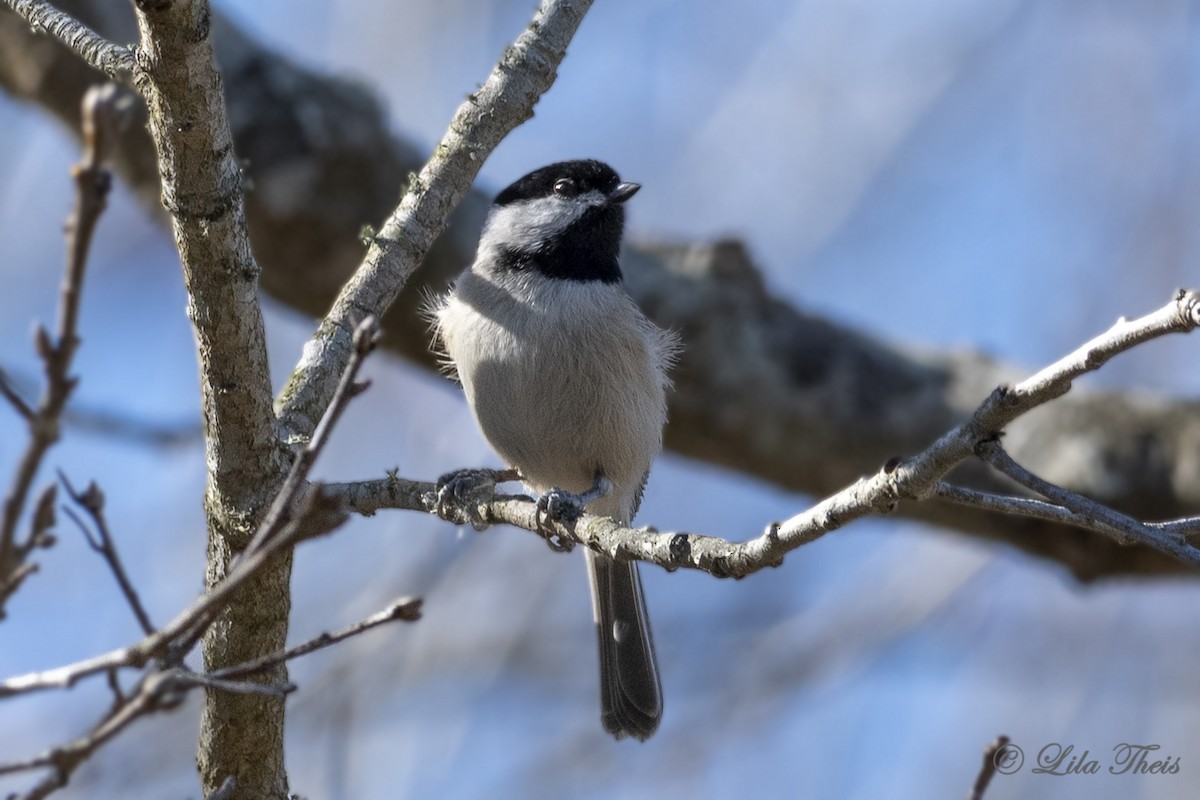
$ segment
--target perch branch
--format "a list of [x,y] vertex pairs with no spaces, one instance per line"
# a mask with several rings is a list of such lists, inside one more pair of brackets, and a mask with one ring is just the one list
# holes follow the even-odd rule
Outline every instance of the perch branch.
[[[888,465],[788,520],[772,524],[757,538],[737,543],[706,535],[625,528],[609,519],[585,515],[570,526],[555,522],[539,527],[534,503],[524,498],[493,494],[465,500],[472,508],[449,507],[446,517],[507,523],[534,532],[550,533],[563,541],[576,542],[615,558],[644,560],[669,569],[686,568],[702,570],[719,577],[744,577],[763,568],[780,564],[785,554],[863,516],[889,514],[900,501],[948,497],[962,502],[967,495],[952,490],[943,480],[950,470],[973,455],[1000,460],[992,444],[1008,424],[1030,410],[1065,394],[1077,376],[1097,369],[1114,356],[1151,339],[1173,333],[1186,333],[1200,325],[1200,293],[1182,290],[1164,307],[1134,321],[1119,320],[1111,329],[1019,384],[994,390],[969,419],[917,455]],[[1200,519],[1191,518],[1158,525],[1145,525],[1043,481],[1032,486],[1059,505],[1021,502],[1024,511],[1116,538],[1124,544],[1134,539],[1191,566],[1200,566],[1200,550],[1179,537],[1178,532],[1194,530]],[[324,486],[325,495],[344,501],[346,508],[367,515],[388,507],[432,511],[437,506],[434,486],[390,476],[379,480]]]

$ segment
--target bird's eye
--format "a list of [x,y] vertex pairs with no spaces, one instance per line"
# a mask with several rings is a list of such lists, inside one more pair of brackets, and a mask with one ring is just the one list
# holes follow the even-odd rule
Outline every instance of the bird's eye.
[[563,177],[557,180],[553,186],[555,194],[565,197],[573,197],[577,192],[576,183],[570,178]]

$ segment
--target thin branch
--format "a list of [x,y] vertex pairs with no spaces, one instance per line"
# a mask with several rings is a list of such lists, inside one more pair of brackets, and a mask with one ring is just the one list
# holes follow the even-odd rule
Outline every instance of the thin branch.
[[104,494],[93,481],[82,494],[77,492],[65,475],[59,470],[59,477],[72,500],[88,513],[96,529],[95,538],[81,518],[70,512],[69,507],[65,508],[82,531],[88,543],[107,563],[120,589],[145,635],[153,635],[155,628],[127,574],[114,542],[104,514]]
[[217,679],[242,678],[279,664],[336,644],[352,637],[393,621],[413,622],[420,619],[422,602],[420,598],[405,597],[398,600],[382,611],[333,633],[323,633],[308,641],[282,652],[272,654],[238,665],[214,671],[208,676]]
[[353,335],[353,349],[340,377],[333,396],[309,442],[296,457],[285,480],[258,531],[246,548],[245,553],[254,553],[270,535],[289,519],[291,509],[305,485],[307,476],[350,400],[368,388],[369,383],[354,383],[365,357],[375,348],[378,332],[378,322],[374,316],[368,316],[356,326]]
[[[949,471],[995,439],[1006,426],[1026,412],[1068,392],[1073,379],[1106,363],[1110,358],[1141,343],[1171,333],[1186,333],[1200,326],[1200,294],[1181,290],[1165,307],[1134,321],[1119,320],[1110,330],[1016,386],[997,388],[965,423],[948,432],[920,454],[887,466],[784,522],[771,524],[758,538],[736,543],[721,538],[682,532],[661,533],[647,528],[624,528],[609,519],[585,515],[569,526],[555,521],[539,526],[534,503],[524,498],[494,494],[457,500],[443,497],[445,516],[452,520],[473,519],[510,524],[567,542],[576,542],[614,558],[643,560],[671,569],[698,569],[720,577],[742,577],[781,563],[785,554],[863,516],[889,514],[901,500],[923,500],[944,493],[944,477]],[[434,485],[391,476],[380,480],[325,485],[325,494],[341,499],[349,510],[368,515],[386,507],[433,511],[439,506]],[[1117,532],[1131,536],[1187,564],[1200,567],[1200,550],[1173,536],[1112,512],[1101,514],[1089,506],[1074,505],[1073,494],[1059,489],[1050,499],[1067,507],[1072,524],[1109,535]]]
[[93,67],[103,72],[114,81],[129,84],[134,62],[133,53],[127,48],[110,42],[71,16],[55,8],[43,0],[3,0],[12,10],[27,21],[35,32],[45,32],[51,35]]
[[115,684],[114,674],[110,672],[110,682],[116,697],[114,705],[88,733],[67,744],[54,747],[37,756],[23,760],[0,764],[0,775],[50,767],[50,773],[23,797],[27,800],[45,797],[67,784],[73,772],[97,750],[139,717],[162,711],[170,711],[179,707],[187,690],[201,687],[214,690],[282,697],[296,689],[292,684],[277,685],[235,680],[196,673],[182,667],[151,672],[143,678],[131,696],[124,696]]
[[44,671],[24,674],[0,682],[0,698],[55,688],[68,688],[84,677],[125,668],[142,668],[152,659],[162,659],[169,664],[178,663],[196,643],[218,613],[230,603],[236,591],[276,556],[300,540],[314,535],[311,517],[344,519],[340,498],[330,495],[320,486],[310,486],[304,482],[305,473],[313,464],[334,424],[350,400],[364,388],[354,381],[362,361],[373,347],[376,329],[374,319],[366,319],[356,329],[354,356],[346,367],[335,401],[328,406],[320,428],[323,434],[314,437],[305,451],[312,454],[307,457],[297,456],[296,463],[303,463],[280,489],[272,508],[253,537],[253,542],[231,566],[227,575],[166,625],[132,646],[116,649],[92,658]]
[[[75,402],[65,408],[61,418],[65,426],[126,441],[161,447],[169,447],[203,440],[203,429],[200,423],[191,419],[168,422],[148,420],[115,409]],[[0,368],[0,391],[23,418],[30,420],[35,413],[23,397],[33,393],[36,382],[32,376],[19,371]]]
[[342,289],[331,310],[308,345],[279,401],[279,416],[292,436],[306,437],[332,396],[336,379],[349,358],[351,333],[357,321],[366,313],[382,318],[445,225],[447,218],[465,196],[486,158],[511,131],[532,116],[533,106],[553,84],[558,66],[593,0],[543,0],[528,28],[506,49],[487,81],[459,107],[433,156],[413,179],[402,201],[375,236],[361,265]]
[[979,443],[977,450],[979,457],[1012,479],[1072,512],[1083,526],[1114,537],[1123,544],[1135,542],[1144,544],[1174,557],[1185,563],[1200,566],[1200,550],[1177,537],[1169,535],[1081,495],[1044,480],[1015,462],[993,438]]
[[[1095,526],[1089,518],[1057,504],[1033,498],[994,494],[966,487],[949,484],[943,481],[935,485],[934,496],[941,500],[1003,514],[1028,517],[1071,526],[1086,530],[1094,530]],[[1168,521],[1139,523],[1145,528],[1169,537],[1184,538],[1200,534],[1200,516]]]
[[72,360],[79,343],[77,323],[88,252],[97,221],[105,208],[112,177],[103,166],[106,153],[113,142],[109,132],[117,125],[114,119],[122,113],[114,87],[108,85],[89,88],[82,101],[85,137],[83,160],[71,170],[76,186],[74,208],[66,223],[68,257],[60,295],[55,339],[41,325],[35,330],[36,349],[43,362],[46,379],[45,389],[33,416],[27,416],[30,438],[5,498],[0,530],[0,610],[17,583],[11,576],[39,543],[36,535],[18,543],[17,529],[31,488],[46,453],[59,440],[61,416],[78,380],[70,376]]
[[178,708],[180,686],[173,673],[155,672],[146,676],[129,700],[104,715],[88,733],[67,744],[55,747],[36,757],[0,765],[0,775],[49,767],[51,772],[26,794],[22,796],[22,800],[40,800],[66,785],[74,771],[97,750],[139,717],[155,711]]
[[229,680],[209,674],[186,672],[180,678],[186,688],[198,687],[241,694],[256,694],[274,697],[283,697],[296,690],[296,686],[290,683],[278,684],[267,684],[250,681]]
[[967,800],[982,800],[987,789],[998,768],[997,756],[1010,742],[1009,737],[1001,735],[985,748],[980,769]]
[[0,369],[0,394],[10,403],[20,416],[28,422],[32,422],[35,416],[35,412],[31,406],[22,398],[16,388],[11,382],[5,370]]

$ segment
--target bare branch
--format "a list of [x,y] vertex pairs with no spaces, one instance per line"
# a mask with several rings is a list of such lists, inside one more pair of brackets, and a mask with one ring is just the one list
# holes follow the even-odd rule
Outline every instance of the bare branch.
[[22,800],[40,800],[66,785],[74,771],[97,750],[139,717],[152,712],[177,708],[179,704],[181,684],[173,672],[154,672],[144,678],[136,691],[129,699],[104,715],[88,733],[67,744],[55,747],[36,757],[22,761],[0,764],[0,775],[48,767],[52,771],[29,792],[22,796]]
[[413,622],[420,619],[422,602],[420,598],[405,597],[396,601],[384,610],[333,633],[323,633],[308,641],[282,652],[270,655],[239,665],[218,670],[209,674],[210,678],[223,679],[244,677],[259,672],[268,667],[300,657],[335,644],[390,622],[397,621]]
[[412,180],[402,201],[375,236],[363,262],[343,288],[327,316],[304,349],[302,357],[279,400],[279,416],[291,436],[308,436],[332,395],[337,377],[349,358],[351,333],[363,314],[383,316],[444,227],[449,216],[468,191],[484,161],[505,136],[532,116],[533,105],[553,85],[558,67],[592,0],[543,0],[530,25],[505,52],[485,83],[460,106],[432,157]]
[[1030,488],[1073,513],[1083,526],[1113,536],[1122,544],[1141,543],[1168,554],[1185,563],[1200,566],[1200,550],[1177,537],[1171,536],[1076,493],[1057,486],[1036,476],[1015,462],[999,445],[998,440],[987,440],[979,444],[977,451],[981,458],[1015,481]]
[[[573,524],[538,524],[534,503],[525,498],[491,494],[455,503],[442,497],[444,515],[452,521],[466,519],[502,522],[583,545],[614,558],[644,560],[671,569],[682,568],[699,569],[720,577],[743,577],[764,568],[780,564],[785,554],[863,516],[889,514],[901,500],[923,500],[935,497],[963,500],[966,495],[947,486],[943,479],[950,470],[976,453],[1010,470],[1014,465],[1001,461],[991,444],[1015,418],[1067,392],[1074,377],[1099,368],[1115,355],[1148,340],[1172,333],[1188,333],[1200,324],[1200,293],[1180,291],[1168,305],[1135,321],[1121,321],[1074,352],[1013,387],[996,389],[968,420],[913,457],[890,464],[784,522],[771,524],[758,538],[736,543],[712,536],[621,527],[613,520],[585,515]],[[1023,481],[1063,507],[1058,511],[1048,504],[1022,503],[1024,512],[1105,534],[1139,541],[1192,566],[1200,566],[1200,550],[1172,534],[1172,530],[1196,526],[1194,518],[1165,524],[1173,528],[1146,525],[1026,474]],[[433,485],[390,476],[381,480],[325,485],[325,494],[342,499],[349,509],[368,515],[386,507],[433,511],[439,504]],[[976,505],[991,502],[972,495]]]
[[47,32],[66,46],[94,68],[103,72],[116,82],[129,83],[133,64],[133,54],[128,48],[117,45],[105,39],[69,15],[56,9],[44,0],[4,0],[11,9],[27,21],[35,32]]
[[[1035,518],[1072,526],[1086,530],[1097,530],[1099,524],[1086,514],[1079,514],[1069,508],[1039,499],[995,494],[939,482],[934,491],[934,497],[945,501],[974,507],[997,513]],[[1150,532],[1177,539],[1200,534],[1200,517],[1189,517],[1183,519],[1161,522],[1135,523]],[[1124,541],[1128,536],[1122,531],[1110,529],[1115,538]],[[1112,513],[1107,507],[1089,500],[1094,505],[1103,508],[1106,513]]]
[[346,405],[364,387],[354,382],[362,361],[374,346],[375,320],[368,318],[356,330],[354,355],[347,365],[334,401],[327,408],[320,427],[321,434],[312,439],[304,454],[298,455],[292,472],[252,540],[256,545],[247,548],[231,566],[226,576],[164,627],[149,634],[136,644],[55,669],[16,676],[0,683],[0,698],[54,688],[68,688],[84,677],[125,668],[141,668],[152,659],[161,659],[168,664],[176,664],[191,650],[218,613],[230,603],[238,589],[254,577],[276,556],[300,540],[314,535],[310,516],[344,518],[340,498],[330,495],[322,487],[305,484],[304,478]]
[[985,748],[981,767],[967,800],[982,800],[991,781],[997,770],[997,756],[1010,742],[1009,737],[1001,735]]
[[155,629],[134,587],[129,579],[112,537],[103,511],[104,495],[95,483],[90,483],[84,493],[77,492],[64,474],[59,470],[59,477],[72,500],[87,512],[95,526],[97,534],[94,538],[88,527],[77,515],[71,513],[72,518],[80,528],[89,545],[105,560],[116,580],[120,589],[145,635],[152,635]]
[[[116,94],[108,86],[91,88],[85,95],[82,104],[86,137],[83,160],[71,170],[76,186],[74,208],[66,223],[68,258],[60,295],[55,340],[41,325],[37,329],[35,339],[37,351],[43,362],[46,379],[45,388],[35,413],[26,417],[29,426],[30,440],[18,464],[16,474],[5,498],[0,530],[0,607],[20,582],[12,578],[33,549],[41,544],[39,530],[22,542],[17,542],[17,530],[27,498],[44,456],[59,439],[61,416],[78,380],[69,375],[74,352],[78,346],[77,321],[88,252],[97,221],[105,208],[112,178],[103,166],[106,148],[112,140],[100,134],[113,126],[112,117],[118,113]],[[33,410],[6,391],[5,395],[20,409]]]
[[138,718],[161,711],[170,711],[180,707],[185,692],[200,687],[221,691],[282,697],[296,689],[292,684],[276,685],[234,680],[196,673],[182,667],[152,672],[143,677],[134,693],[127,697],[121,693],[110,671],[110,680],[116,699],[114,705],[87,734],[65,745],[54,747],[39,755],[25,760],[0,764],[0,775],[50,767],[51,772],[28,793],[23,796],[26,800],[45,797],[67,784],[72,773],[100,748]]
[[309,442],[293,461],[289,473],[255,536],[246,548],[245,553],[252,553],[263,545],[266,539],[290,518],[292,508],[305,484],[307,476],[350,400],[369,387],[369,383],[357,384],[355,380],[363,362],[375,346],[378,333],[377,318],[369,315],[356,326],[353,335],[353,349],[340,377],[333,396]]

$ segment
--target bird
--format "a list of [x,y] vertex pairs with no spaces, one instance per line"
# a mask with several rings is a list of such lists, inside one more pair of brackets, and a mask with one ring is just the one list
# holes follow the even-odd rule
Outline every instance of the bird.
[[[648,321],[625,287],[619,259],[627,201],[639,191],[641,184],[623,181],[612,167],[596,159],[562,161],[531,171],[497,194],[489,210],[473,263],[428,310],[446,362],[460,382],[476,422],[488,443],[538,498],[539,511],[568,522],[584,510],[629,526],[640,504],[652,462],[661,450],[670,370],[680,349],[679,336]],[[652,632],[637,564],[588,550],[586,554],[599,647],[601,722],[608,734],[644,741],[656,731],[663,716],[663,694]],[[467,475],[462,470],[439,479],[439,488]]]

